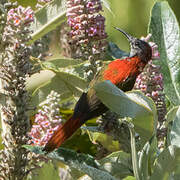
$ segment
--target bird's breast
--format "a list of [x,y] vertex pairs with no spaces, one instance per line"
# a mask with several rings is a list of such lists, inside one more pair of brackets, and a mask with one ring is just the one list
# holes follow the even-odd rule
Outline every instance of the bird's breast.
[[135,77],[139,75],[143,69],[145,65],[138,57],[134,57],[132,58],[128,58],[121,60],[120,59],[113,61],[112,62],[108,64],[108,66],[105,70],[103,74],[104,81],[105,80],[110,80],[112,83],[117,85],[118,84],[124,81],[129,77],[131,76],[135,76]]

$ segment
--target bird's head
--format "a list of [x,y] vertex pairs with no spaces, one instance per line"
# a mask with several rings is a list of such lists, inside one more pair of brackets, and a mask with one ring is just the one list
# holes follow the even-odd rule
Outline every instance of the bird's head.
[[144,41],[134,37],[130,35],[124,31],[116,27],[114,28],[116,29],[125,35],[130,43],[131,46],[130,57],[138,56],[143,62],[147,63],[152,57],[152,50],[150,46],[147,42]]

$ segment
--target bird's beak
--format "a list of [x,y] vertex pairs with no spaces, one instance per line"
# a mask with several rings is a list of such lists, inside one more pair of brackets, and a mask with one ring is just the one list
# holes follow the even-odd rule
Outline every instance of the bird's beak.
[[135,38],[134,37],[130,35],[121,29],[117,27],[114,27],[114,28],[122,33],[126,36],[130,43],[131,42],[133,42],[131,41]]
[[130,52],[129,57],[134,57],[136,54],[136,50],[135,52],[133,47],[132,47],[134,42],[136,39],[136,38],[130,35],[121,29],[116,27],[114,27],[114,28],[124,34],[130,43],[131,47],[131,51]]

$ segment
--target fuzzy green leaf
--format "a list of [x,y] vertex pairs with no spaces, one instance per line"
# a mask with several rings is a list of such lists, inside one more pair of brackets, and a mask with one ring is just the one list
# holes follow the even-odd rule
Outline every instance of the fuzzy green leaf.
[[136,178],[132,176],[129,176],[123,179],[124,180],[136,180]]
[[55,60],[47,61],[42,63],[42,67],[43,69],[47,69],[60,73],[66,73],[74,75],[80,77],[78,78],[83,78],[85,81],[86,77],[85,79],[85,74],[84,72],[86,71],[87,67],[89,64],[89,62],[87,61],[78,60],[70,59],[53,59]]
[[60,179],[59,174],[58,167],[53,164],[50,162],[46,163],[45,162],[41,168],[35,168],[37,169],[33,171],[34,175],[35,173],[37,174],[31,177],[27,178],[27,180],[48,180],[52,179],[54,180],[58,180]]
[[171,102],[175,105],[176,105],[180,104],[180,32],[178,23],[176,18],[173,12],[166,1],[162,1],[164,2],[158,2],[153,6],[149,30],[151,34],[152,32],[152,41],[154,41],[158,46],[158,47],[160,54],[160,59],[157,63],[161,65],[161,70],[164,76],[163,75],[164,81],[164,90],[167,96]]
[[142,179],[147,179],[149,178],[151,173],[152,173],[152,168],[157,155],[157,141],[156,137],[154,137],[146,143],[143,148],[139,153],[139,161],[140,175]]
[[[87,82],[82,78],[79,76],[78,75],[77,71],[76,74],[72,72],[73,73],[67,72],[60,72],[46,71],[46,73],[37,74],[35,75],[30,78],[29,82],[34,81],[40,81],[41,84],[35,89],[32,95],[31,103],[35,106],[44,101],[52,89],[60,94],[61,101],[69,98],[73,96],[74,98],[79,97],[87,86]],[[48,77],[45,79],[42,78],[46,76]],[[41,83],[40,79],[44,79],[43,80]],[[49,76],[47,75],[48,73],[49,75]],[[37,77],[35,78],[34,76],[35,76]],[[43,77],[40,76],[42,75]]]
[[177,166],[180,162],[180,148],[172,145],[162,151],[155,162],[154,166],[154,170],[150,178],[150,180],[166,180],[170,179],[170,175],[171,176],[173,171],[175,170]]
[[59,69],[62,68],[67,68],[69,66],[77,65],[83,62],[82,60],[72,59],[53,59],[51,60],[47,60],[49,61],[42,62],[42,67],[43,69],[47,69],[52,70],[58,72]]
[[173,119],[171,120],[173,120],[169,136],[170,140],[170,144],[172,145],[176,145],[176,146],[180,147],[180,106],[179,106],[175,114],[173,110],[171,114],[175,116],[171,118]]
[[[92,156],[85,154],[76,153],[75,151],[63,148],[60,148],[56,151],[52,152],[46,155],[49,157],[49,158],[57,160],[62,162],[69,166],[69,167],[74,168],[88,175],[94,179],[113,180],[115,180],[116,179],[107,172],[100,169],[99,164]],[[26,145],[24,147],[35,153],[40,154],[44,154],[41,147],[38,147]]]
[[115,178],[120,179],[125,177],[129,175],[133,175],[132,165],[131,161],[131,157],[130,154],[126,153],[122,151],[116,151],[118,152],[114,152],[111,154],[98,161],[104,169],[114,176]]
[[109,81],[105,81],[96,85],[94,88],[98,97],[108,108],[114,112],[118,113],[122,118],[127,117],[129,117],[133,119],[132,123],[135,125],[135,129],[140,135],[143,141],[149,139],[152,135],[154,132],[155,125],[157,121],[157,115],[155,105],[152,100],[139,91],[130,91],[126,93],[125,93],[118,88]]
[[33,31],[32,38],[29,43],[33,43],[36,40],[40,38],[44,35],[53,30],[64,22],[66,18],[65,13],[66,13],[66,9],[65,0],[54,0],[50,3],[49,3],[35,13],[35,21],[31,24],[30,29]]
[[174,120],[179,107],[180,106],[176,106],[172,108],[167,112],[166,117],[166,121],[165,123],[166,127],[167,127],[169,123],[170,123]]
[[32,94],[32,98],[31,100],[33,105],[36,106],[43,101],[44,101],[47,96],[50,92],[52,90],[53,90],[59,93],[61,97],[60,96],[61,100],[66,100],[70,98],[73,99],[80,96],[84,90],[85,89],[87,88],[88,84],[87,80],[85,79],[84,74],[85,64],[88,62],[82,62],[81,60],[63,59],[54,59],[54,60],[41,63],[42,69],[45,69],[39,73],[37,73],[30,77],[27,82],[27,90],[31,92]]

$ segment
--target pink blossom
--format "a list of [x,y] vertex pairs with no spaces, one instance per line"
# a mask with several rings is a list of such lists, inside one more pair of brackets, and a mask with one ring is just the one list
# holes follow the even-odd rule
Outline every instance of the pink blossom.
[[158,51],[158,46],[153,42],[149,42],[150,38],[151,38],[152,34],[149,34],[145,37],[141,37],[141,40],[143,40],[147,42],[148,42],[152,49],[152,59],[159,59],[160,57],[160,55]]
[[[86,60],[93,54],[96,54],[97,58],[99,59],[97,55],[98,54],[100,55],[104,54],[100,52],[104,52],[105,48],[104,47],[108,44],[102,43],[96,43],[96,41],[104,41],[107,37],[107,35],[105,31],[105,19],[100,13],[102,10],[101,0],[86,0],[82,1],[78,0],[68,0],[67,3],[67,11],[66,15],[68,18],[68,25],[70,26],[71,30],[69,34],[69,36],[72,40],[72,44],[76,46],[72,48],[74,52],[75,50],[76,57],[83,55]],[[97,48],[93,47],[92,47],[95,43]]]
[[34,14],[33,10],[29,7],[25,8],[21,6],[18,6],[18,7],[14,9],[10,9],[8,12],[7,18],[7,22],[11,24],[14,24],[14,26],[19,26],[20,24],[23,25],[27,25],[33,21],[34,21]]
[[60,114],[59,105],[57,102],[59,101],[59,96],[56,92],[52,91],[48,96],[46,101],[42,104],[40,104],[41,109],[39,111],[35,116],[35,124],[33,124],[31,131],[30,130],[29,135],[31,139],[29,143],[33,145],[35,145],[44,146],[48,141],[51,137],[54,132],[58,129],[62,122],[62,118]]
[[151,97],[156,105],[158,113],[158,117],[159,121],[163,121],[165,117],[166,111],[165,96],[163,92],[163,77],[160,71],[160,69],[161,67],[155,64],[154,65],[152,59],[146,66],[143,72],[137,77],[136,82],[134,88],[137,89],[141,90],[146,96]]
[[157,98],[159,94],[159,92],[157,91],[152,91],[152,96],[153,98]]

